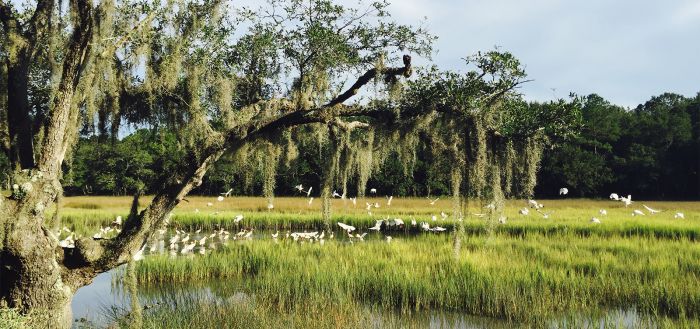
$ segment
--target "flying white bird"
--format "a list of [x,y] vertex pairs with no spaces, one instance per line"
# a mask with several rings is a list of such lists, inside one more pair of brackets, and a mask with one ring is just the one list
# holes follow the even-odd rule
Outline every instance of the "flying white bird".
[[294,188],[300,192],[303,192],[303,185],[301,184],[297,185]]
[[238,223],[243,220],[244,216],[242,214],[238,214],[234,219],[234,223]]
[[374,226],[367,229],[372,230],[379,231],[383,222],[383,220],[377,220]]
[[661,211],[651,208],[643,204],[643,207],[647,210],[653,215],[653,214],[661,212]]
[[615,193],[611,193],[609,198],[612,200],[619,201],[620,199],[619,195]]
[[332,197],[334,198],[338,197],[342,197],[341,196],[338,192],[334,190],[332,193]]
[[685,217],[684,218],[684,213],[680,212],[677,212],[674,216],[674,218],[679,218],[684,219]]
[[634,216],[637,215],[642,215],[640,216],[646,215],[643,212],[637,209],[634,210],[632,215]]
[[567,188],[564,187],[559,189],[559,195],[567,195],[569,191],[568,188]]
[[376,194],[377,192],[376,188],[371,188],[370,191],[371,194]]
[[630,205],[632,203],[631,196],[632,195],[628,195],[625,199],[625,197],[620,197],[620,201],[622,201],[625,205],[626,207]]
[[591,218],[590,222],[596,224],[600,224],[601,222],[598,218],[594,217],[592,218]]
[[336,223],[344,230],[348,232],[351,232],[355,230],[356,228],[353,226],[348,225],[340,222]]
[[607,211],[604,209],[600,209],[599,211],[600,215],[605,216],[607,215]]
[[432,231],[437,232],[441,232],[446,231],[446,228],[445,228],[438,226],[434,228],[433,227]]
[[225,197],[229,197],[231,194],[233,190],[234,189],[230,189],[226,192],[221,193],[219,194]]
[[307,192],[307,197],[311,197],[310,196],[312,190],[312,187],[309,187],[308,191]]
[[437,220],[437,216],[436,215],[432,215],[431,217],[432,221],[436,221]]

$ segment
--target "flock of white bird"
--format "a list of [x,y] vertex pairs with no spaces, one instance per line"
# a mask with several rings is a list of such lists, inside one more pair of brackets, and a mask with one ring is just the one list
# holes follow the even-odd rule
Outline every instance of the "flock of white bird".
[[[166,218],[163,228],[156,231],[157,234],[150,244],[146,243],[133,257],[136,261],[142,259],[147,246],[150,253],[169,251],[170,255],[198,253],[205,254],[207,250],[215,249],[217,245],[225,243],[230,240],[249,240],[253,239],[254,228],[248,229],[244,228],[234,234],[222,228],[216,230],[209,234],[203,233],[201,228],[192,233],[174,228],[171,235],[166,239],[167,228],[170,223],[170,218]],[[280,239],[304,243],[304,242],[324,244],[327,239],[335,239],[334,232],[330,231],[296,232],[287,231],[283,237],[278,231],[270,235],[276,242]],[[374,232],[405,229],[407,225],[403,219],[386,217],[375,221],[375,225],[366,229]],[[117,216],[111,224],[102,228],[91,237],[96,240],[112,238],[121,232],[122,216]],[[368,232],[361,233],[353,226],[341,222],[337,222],[338,227],[346,234],[349,243],[363,241]],[[544,205],[535,200],[527,200],[527,206],[518,210],[519,215],[529,216],[532,208],[545,219],[551,218],[549,213],[543,211]],[[427,220],[419,222],[412,217],[409,226],[427,232],[442,232],[447,231],[446,227],[436,226],[431,226]],[[58,231],[58,236],[66,232],[66,237],[58,242],[61,248],[75,248],[76,233],[65,227]],[[612,200],[622,202],[626,208],[634,203],[631,195],[623,196],[613,193],[608,197]],[[305,194],[309,198],[308,205],[312,203],[314,199],[311,195],[312,187],[306,189],[300,184],[294,187],[299,193]],[[366,211],[372,216],[372,209],[381,208],[379,202],[372,203],[366,202]],[[651,215],[663,212],[643,204],[643,208]],[[216,200],[220,202],[231,195],[232,189],[218,196]],[[639,209],[633,209],[631,216],[646,216],[645,212]],[[241,213],[232,218],[235,224],[239,224],[244,218]],[[330,197],[346,199],[346,195],[333,191]],[[562,188],[558,191],[560,196],[566,196],[569,192],[568,188]],[[597,217],[591,217],[590,222],[594,224],[601,224],[601,220]],[[683,212],[675,212],[674,218],[686,218]],[[390,207],[394,196],[387,196],[386,206]],[[445,212],[440,212],[440,218],[443,222],[449,217]],[[433,207],[440,198],[430,199],[428,204]],[[600,216],[607,216],[607,210],[601,208],[598,212]],[[501,224],[506,224],[507,219],[504,215],[497,220]],[[486,209],[494,210],[496,206],[492,203],[485,206]],[[429,218],[434,222],[438,221],[438,215],[433,215]],[[388,244],[392,241],[392,237],[386,234],[385,239]],[[485,213],[473,213],[477,217],[486,217]],[[355,207],[357,204],[357,197],[350,198]],[[370,194],[376,195],[377,189],[371,188]],[[266,207],[273,210],[274,205],[270,202]],[[213,202],[207,202],[207,206],[212,206]]]

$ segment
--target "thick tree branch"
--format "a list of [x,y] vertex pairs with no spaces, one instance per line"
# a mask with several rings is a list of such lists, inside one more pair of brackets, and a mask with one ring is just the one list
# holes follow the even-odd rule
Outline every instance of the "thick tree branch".
[[77,16],[70,43],[64,56],[62,74],[55,96],[49,119],[46,136],[43,140],[41,153],[38,165],[40,170],[52,177],[59,177],[62,163],[69,144],[70,134],[76,125],[73,121],[77,120],[77,115],[71,112],[77,111],[72,103],[75,90],[82,70],[88,59],[93,30],[92,2],[88,0],[76,0],[72,5],[76,6]]
[[387,81],[396,76],[403,75],[404,77],[408,77],[412,74],[411,59],[410,55],[404,55],[403,58],[404,67],[386,68],[381,69],[375,68],[370,69],[361,76],[358,79],[350,88],[335,98],[325,105],[327,107],[331,107],[344,102],[357,94],[362,87],[380,75],[384,75]]

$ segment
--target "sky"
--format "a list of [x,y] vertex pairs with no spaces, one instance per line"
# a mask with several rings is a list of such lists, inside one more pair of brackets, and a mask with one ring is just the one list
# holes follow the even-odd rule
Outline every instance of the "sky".
[[[535,80],[524,85],[521,90],[527,99],[543,101],[568,96],[571,91],[581,95],[597,93],[615,104],[632,108],[656,95],[667,91],[694,97],[700,90],[700,0],[675,0],[659,1],[637,0],[464,0],[393,0],[389,11],[399,23],[417,24],[427,16],[425,25],[438,39],[434,47],[438,51],[433,57],[433,63],[444,69],[461,70],[465,68],[462,58],[481,50],[490,50],[497,46],[503,50],[512,52],[525,66],[529,78]],[[358,0],[342,1],[350,6]]]

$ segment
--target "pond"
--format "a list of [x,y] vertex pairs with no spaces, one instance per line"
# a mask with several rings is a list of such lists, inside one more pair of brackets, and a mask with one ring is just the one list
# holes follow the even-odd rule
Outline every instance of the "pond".
[[[78,290],[72,302],[73,314],[76,328],[87,326],[94,327],[107,327],[112,323],[115,310],[123,314],[128,313],[131,306],[131,297],[124,283],[126,265],[98,275],[91,284]],[[223,283],[218,282],[203,282],[196,285],[152,285],[138,289],[139,302],[142,307],[149,308],[163,301],[193,297],[209,300],[213,303],[233,300],[244,303],[252,303],[255,293],[233,283]],[[390,319],[395,326],[398,320],[401,327],[401,323],[431,328],[513,328],[519,326],[510,322],[489,318],[472,316],[455,312],[444,312],[435,310],[394,314],[390,311],[368,307],[367,312],[371,314],[372,327],[382,327],[383,322]],[[264,231],[255,231],[245,239],[246,232],[237,237],[233,233],[229,239],[223,239],[218,236],[208,238],[212,233],[190,233],[190,240],[197,240],[207,237],[204,247],[199,246],[183,253],[182,249],[190,242],[180,243],[171,249],[169,242],[176,233],[167,233],[147,245],[144,249],[145,257],[158,254],[166,254],[170,257],[205,257],[200,254],[215,253],[223,244],[242,243],[251,240],[271,239],[274,232]],[[577,314],[562,316],[549,322],[548,327],[553,328],[584,327],[589,328],[605,328],[612,324],[616,327],[648,327],[653,325],[647,318],[630,307],[629,309],[613,309],[591,314]],[[334,238],[337,243],[386,243],[386,237],[383,233],[372,232],[361,239],[356,236],[351,238],[343,232],[336,232]],[[391,235],[402,239],[413,238],[417,235],[405,235],[395,232]],[[286,237],[288,232],[280,232],[279,239],[291,239]],[[425,234],[450,234],[450,232],[429,232]],[[302,243],[320,243],[318,239]]]

